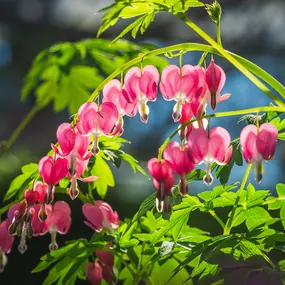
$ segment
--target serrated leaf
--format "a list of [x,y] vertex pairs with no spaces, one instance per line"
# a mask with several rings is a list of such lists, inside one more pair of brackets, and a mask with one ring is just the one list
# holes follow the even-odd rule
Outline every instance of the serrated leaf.
[[99,196],[100,196],[103,200],[107,192],[109,186],[110,187],[114,187],[115,185],[115,181],[111,170],[109,166],[106,162],[102,157],[102,156],[99,151],[99,154],[96,155],[95,162],[91,170],[91,175],[93,176],[97,176],[100,178],[94,182],[90,183],[89,182],[89,187],[92,189],[96,188],[96,190]]
[[238,207],[236,210],[235,214],[233,219],[232,226],[233,227],[239,226],[241,224],[246,220],[247,214],[242,207]]
[[264,208],[260,207],[253,207],[255,208],[250,208],[246,213],[246,225],[249,231],[271,220],[272,218],[270,215]]
[[277,184],[276,186],[276,190],[279,197],[284,197],[285,199],[285,184]]
[[22,167],[21,169],[23,173],[15,178],[11,183],[4,197],[4,201],[6,201],[14,197],[20,193],[24,192],[24,190],[28,189],[29,185],[38,173],[37,168],[37,164],[31,163]]

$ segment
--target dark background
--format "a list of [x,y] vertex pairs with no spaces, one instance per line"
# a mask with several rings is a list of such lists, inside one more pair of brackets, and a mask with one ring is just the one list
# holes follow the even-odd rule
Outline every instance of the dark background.
[[[75,41],[87,38],[94,38],[100,23],[100,14],[94,13],[112,1],[99,0],[0,0],[0,141],[8,139],[14,128],[18,125],[34,104],[34,100],[31,96],[24,105],[20,100],[20,91],[23,86],[23,79],[37,53],[55,43],[65,41]],[[220,0],[223,8],[222,27],[222,38],[224,47],[249,59],[258,64],[285,84],[285,31],[285,0],[243,0]],[[69,118],[68,112],[53,113],[51,105],[38,114],[20,136],[12,149],[0,158],[0,199],[8,188],[11,180],[19,174],[21,166],[29,162],[37,162],[49,150],[50,142],[55,142],[55,132],[58,125]],[[140,122],[138,117],[126,120],[124,137],[133,142],[126,150],[140,160],[144,168],[148,159],[156,155],[156,151],[163,141],[175,128],[170,115],[173,105],[160,99],[154,104],[149,104],[151,110],[149,122],[146,126]],[[130,217],[134,214],[142,200],[154,190],[152,183],[140,174],[132,175],[129,166],[123,164],[119,171],[114,169],[117,186],[109,191],[107,200],[119,214],[121,218]],[[29,250],[22,256],[17,250],[19,240],[15,240],[14,247],[8,257],[9,262],[0,278],[0,284],[10,285],[27,284],[35,285],[42,284],[45,274],[30,274],[42,255],[48,251],[49,235],[28,241]],[[218,106],[217,112],[266,105],[270,100],[242,75],[224,60],[217,61],[227,71],[227,82],[223,91],[231,93],[233,97]],[[161,13],[143,36],[139,36],[136,41],[150,42],[162,46],[183,42],[202,42],[198,37],[173,15]],[[276,183],[284,182],[284,143],[279,142],[275,159],[265,164],[265,176],[260,186],[256,185],[252,173],[249,180],[260,189],[269,189],[274,193]],[[64,240],[91,236],[93,231],[84,225],[80,201],[76,200],[70,203],[73,210],[73,225],[68,235],[64,237],[59,237],[59,244],[63,246]],[[215,26],[202,8],[192,10],[189,16],[214,37]],[[238,137],[244,123],[237,124],[238,116],[213,121],[214,125],[222,125],[229,129],[233,138]],[[187,53],[184,57],[184,63],[196,64],[199,58],[198,53]],[[230,182],[240,181],[245,167],[238,167],[232,173]],[[111,40],[123,27],[122,22],[117,26],[102,35]],[[191,192],[197,193],[208,188],[201,183],[194,183],[191,187]],[[201,1],[207,3],[212,1]]]

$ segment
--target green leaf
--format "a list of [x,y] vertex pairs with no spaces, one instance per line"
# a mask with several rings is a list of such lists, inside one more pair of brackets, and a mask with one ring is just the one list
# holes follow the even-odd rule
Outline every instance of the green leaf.
[[260,207],[253,207],[255,208],[250,208],[246,213],[246,225],[249,231],[271,220],[272,218],[270,215],[264,208]]
[[103,200],[107,192],[109,186],[110,187],[114,187],[115,185],[115,181],[112,172],[110,168],[106,162],[102,157],[102,154],[99,152],[96,156],[94,165],[93,166],[91,170],[91,175],[93,176],[97,176],[100,178],[94,182],[88,184],[89,188],[91,190],[95,188],[99,196],[100,196]]
[[285,229],[285,203],[283,203],[281,208],[280,211],[280,218],[283,220],[281,221],[284,229]]
[[210,17],[216,24],[220,21],[222,13],[222,9],[220,4],[215,0],[213,3],[214,4],[206,4],[206,10],[208,13]]
[[285,260],[282,260],[278,262],[278,266],[281,271],[285,272]]
[[283,197],[284,197],[285,200],[285,184],[277,184],[276,186],[276,190],[278,195],[280,198]]
[[153,234],[153,238],[151,244],[153,245],[157,243],[162,237],[170,231],[171,231],[174,241],[177,241],[179,235],[183,228],[187,223],[189,218],[190,213],[196,205],[191,205],[193,206],[186,209],[183,209],[175,211],[174,211],[170,218],[169,222],[164,223],[162,227],[156,232]]
[[204,176],[207,173],[203,170],[200,169],[196,169],[192,171],[186,176],[186,179],[187,183],[190,183],[194,181],[202,181]]
[[143,34],[158,12],[165,11],[175,14],[180,12],[184,13],[191,7],[200,7],[205,5],[203,3],[196,0],[189,0],[181,1],[175,0],[167,1],[155,0],[157,1],[150,0],[146,1],[134,0],[127,1],[123,0],[117,0],[115,3],[99,11],[105,12],[103,18],[103,22],[100,28],[99,28],[97,36],[99,36],[105,31],[109,28],[113,26],[117,23],[119,19],[128,19],[137,18],[132,22],[114,39],[113,43],[125,35],[129,32],[132,32],[132,36],[135,38],[138,31],[140,30],[141,34]]
[[[94,39],[90,40],[85,40],[74,43],[65,42],[57,44],[41,52],[35,59],[25,79],[25,85],[22,90],[21,99],[25,100],[30,94],[34,94],[36,98],[36,102],[38,109],[43,108],[52,102],[54,111],[59,112],[66,108],[68,109],[70,115],[76,113],[81,104],[87,101],[90,96],[92,91],[102,82],[104,76],[108,76],[118,68],[139,54],[155,49],[155,45],[139,45],[126,41],[119,41],[111,46],[109,41],[101,39]],[[161,57],[153,57],[153,64],[160,69],[167,64],[167,60]]]
[[241,224],[246,220],[247,214],[242,207],[238,207],[236,210],[235,214],[233,219],[232,226],[233,227],[239,226]]
[[264,255],[260,249],[253,243],[247,240],[241,240],[239,244],[240,249],[246,254],[247,258],[259,255],[262,256]]
[[23,174],[20,175],[15,178],[11,183],[4,197],[4,201],[6,201],[18,195],[20,196],[27,188],[28,190],[29,185],[36,176],[38,173],[38,168],[37,164],[33,163],[31,163],[26,165],[21,168]]

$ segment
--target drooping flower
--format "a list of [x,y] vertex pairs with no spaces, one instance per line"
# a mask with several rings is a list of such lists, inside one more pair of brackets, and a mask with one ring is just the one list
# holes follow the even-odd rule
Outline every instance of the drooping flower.
[[79,180],[83,182],[92,182],[98,179],[98,177],[96,176],[91,176],[84,178],[82,178],[82,176],[88,165],[89,160],[81,160],[78,158],[77,157],[74,163],[74,173],[72,176],[70,169],[67,175],[70,180],[71,184],[70,185],[69,196],[70,194],[71,199],[75,199],[79,194],[78,185],[77,181]]
[[128,103],[133,103],[138,109],[140,116],[142,122],[147,123],[148,119],[149,112],[149,108],[147,105],[148,101],[154,102],[157,98],[157,89],[159,78],[159,72],[153,65],[148,65],[141,69],[137,67],[134,67],[129,70],[125,76],[124,90],[127,91],[123,93]]
[[68,157],[70,160],[70,171],[73,172],[73,163],[76,158],[83,160],[87,160],[92,156],[92,152],[88,151],[88,149],[90,142],[90,136],[84,136],[78,131],[76,127],[73,129],[69,123],[62,123],[58,128],[56,134],[57,139],[60,146],[59,150],[54,144],[52,146],[56,153],[61,157]]
[[98,138],[101,134],[108,135],[112,135],[112,132],[118,120],[119,116],[118,110],[113,103],[109,102],[102,103],[99,107],[96,103],[92,102],[87,102],[80,107],[78,112],[79,122],[77,123],[77,127],[80,132],[85,135],[89,135],[94,134],[93,151],[95,155],[99,151],[98,146]]
[[33,206],[34,206],[38,199],[38,193],[34,192],[29,189],[27,189],[24,194],[25,198],[24,200],[17,204],[12,205],[9,209],[7,217],[8,224],[9,226],[8,230],[11,235],[17,235],[21,237],[20,242],[18,248],[19,252],[23,254],[27,249],[26,239],[27,235],[30,239],[33,236],[34,232],[32,225],[32,222],[34,214],[34,210]]
[[278,135],[278,131],[274,125],[269,123],[264,123],[258,128],[254,125],[250,124],[243,129],[240,136],[240,141],[243,155],[247,163],[252,163],[254,167],[255,176],[258,183],[262,180],[263,173],[263,169],[262,160],[271,160],[275,152]]
[[190,150],[188,145],[185,145],[181,147],[179,143],[177,142],[170,142],[166,147],[163,154],[164,159],[165,159],[171,163],[173,171],[180,176],[180,193],[185,196],[188,192],[188,185],[186,179],[186,175],[192,171],[195,167],[195,164],[191,158],[192,156],[191,150]]
[[59,157],[54,159],[50,156],[45,156],[39,161],[38,168],[39,172],[43,179],[46,184],[48,184],[48,188],[45,197],[45,203],[48,204],[52,202],[53,200],[53,194],[55,186],[59,181],[65,177],[68,171],[68,168],[69,164],[68,159]]
[[113,274],[114,258],[114,254],[111,252],[104,250],[96,250],[95,254],[99,261],[103,269],[103,272],[102,270],[104,280],[109,284],[113,284],[112,279],[113,281]]
[[224,70],[219,66],[215,64],[214,59],[212,59],[212,60],[206,71],[205,76],[206,74],[206,80],[208,87],[209,91],[207,95],[207,100],[208,102],[211,106],[214,111],[216,107],[217,102],[218,103],[227,100],[230,96],[230,94],[225,94],[221,97],[221,91],[224,86],[226,80],[226,76]]
[[87,279],[91,282],[92,285],[101,285],[101,283],[103,279],[103,273],[102,266],[97,262],[90,262],[86,264],[85,271]]
[[32,218],[32,224],[33,232],[33,236],[37,237],[38,236],[46,234],[48,232],[48,228],[46,223],[45,222],[48,216],[48,214],[52,212],[52,207],[50,204],[45,206],[45,210],[46,216],[45,220],[43,221],[40,219],[41,215],[42,205],[40,204],[37,204],[33,205],[34,214]]
[[40,181],[36,181],[34,184],[33,191],[38,193],[38,201],[40,204],[40,208],[37,212],[39,218],[43,223],[46,219],[47,215],[47,213],[45,209],[46,205],[45,204],[45,197],[47,193],[48,189],[48,185],[43,183]]
[[136,104],[128,102],[125,97],[129,96],[125,93],[127,92],[121,85],[120,81],[116,79],[114,79],[107,83],[104,87],[102,92],[103,94],[103,103],[107,102],[111,102],[112,103],[117,107],[119,114],[119,118],[116,124],[116,126],[113,132],[114,135],[122,135],[124,130],[123,129],[124,122],[123,120],[123,116],[125,115],[130,116],[134,116],[136,115],[138,110],[138,106]]
[[70,207],[66,202],[62,201],[57,201],[52,207],[52,209],[48,208],[47,211],[48,213],[47,218],[45,222],[47,229],[51,235],[51,242],[49,246],[50,251],[55,250],[59,247],[56,241],[56,237],[57,233],[59,233],[63,235],[67,233],[69,231],[71,224],[71,211]]
[[185,65],[180,69],[180,68],[174,65],[169,65],[163,70],[162,75],[160,86],[160,90],[164,99],[167,100],[174,100],[177,102],[174,107],[172,116],[175,122],[180,120],[182,115],[182,111],[183,105],[187,102],[192,102],[196,101],[199,102],[203,101],[207,91],[207,85],[205,81],[205,72],[203,68],[199,66]]
[[213,178],[211,174],[211,166],[213,162],[215,162],[220,165],[224,165],[229,162],[232,154],[232,148],[230,145],[231,139],[230,135],[227,130],[221,127],[216,127],[211,129],[209,133],[204,129],[200,128],[192,130],[188,136],[187,141],[192,153],[192,158],[195,163],[199,163],[203,161],[206,165],[206,174],[204,177],[204,182],[209,185],[213,182]]
[[157,210],[161,212],[162,211],[169,208],[169,204],[167,198],[167,197],[171,195],[171,191],[173,186],[175,182],[175,179],[172,172],[172,166],[170,162],[164,159],[160,160],[157,159],[157,158],[153,158],[148,161],[148,170],[152,176],[154,185],[156,187],[157,191],[157,197],[156,202]]
[[9,222],[7,221],[3,221],[0,225],[0,273],[3,272],[4,268],[7,263],[8,260],[5,254],[6,252],[6,254],[10,252],[13,245],[14,239],[14,237],[8,232]]
[[87,225],[95,231],[97,232],[101,232],[103,230],[109,233],[113,233],[114,229],[118,228],[120,223],[119,218],[117,212],[113,210],[109,204],[103,201],[98,200],[93,204],[87,203],[83,205],[82,210],[83,213],[85,217],[88,221],[85,221],[86,226]]

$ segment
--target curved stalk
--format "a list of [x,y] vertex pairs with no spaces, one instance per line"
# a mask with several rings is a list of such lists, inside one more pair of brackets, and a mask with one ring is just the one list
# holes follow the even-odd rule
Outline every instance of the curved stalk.
[[2,149],[0,147],[0,156],[11,148],[11,147],[15,142],[18,137],[24,129],[30,122],[34,117],[40,109],[35,105],[29,112],[26,116],[16,128],[6,143],[5,141]]
[[253,164],[248,164],[247,168],[242,181],[240,188],[237,193],[237,197],[236,198],[235,203],[232,210],[229,218],[227,221],[226,225],[224,229],[224,235],[229,235],[232,227],[232,225],[237,207],[241,197],[241,195],[245,187],[245,185],[247,181],[252,165]]
[[251,113],[262,112],[269,112],[273,111],[280,112],[284,112],[284,109],[280,107],[257,107],[255,108],[245,109],[233,111],[225,112],[221,112],[204,116],[203,117],[194,119],[182,125],[174,131],[172,133],[164,142],[159,149],[158,154],[158,159],[160,160],[162,159],[162,155],[164,150],[167,145],[171,140],[182,128],[191,124],[196,121],[202,120],[202,119],[206,118],[222,117],[226,117],[240,115]]
[[270,98],[278,105],[284,108],[285,107],[285,103],[283,102],[277,97],[268,89],[266,85],[265,85],[248,70],[239,62],[232,56],[228,53],[214,40],[205,32],[199,27],[194,23],[187,18],[184,14],[180,13],[177,16],[187,25],[193,30],[201,37],[212,46],[226,59],[231,63],[238,69],[250,80]]

